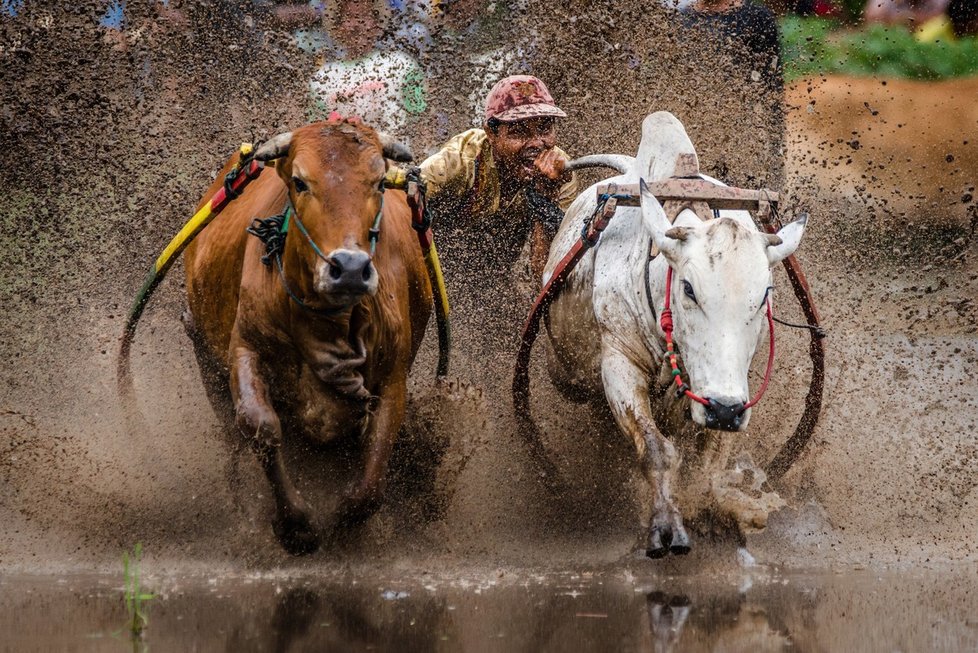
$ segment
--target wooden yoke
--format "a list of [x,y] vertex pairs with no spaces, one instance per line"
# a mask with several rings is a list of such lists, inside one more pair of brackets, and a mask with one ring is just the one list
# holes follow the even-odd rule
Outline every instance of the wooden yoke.
[[[751,190],[719,185],[703,179],[673,177],[663,181],[646,182],[647,187],[662,205],[671,223],[684,208],[691,208],[704,220],[714,219],[712,210],[743,210],[764,212],[769,213],[772,207],[776,207],[779,201],[779,193],[765,189]],[[597,187],[597,195],[613,193],[618,202],[618,206],[641,206],[639,184],[602,184]],[[705,215],[696,209],[704,206],[708,207]]]
[[[665,180],[646,182],[646,186],[661,204],[668,220],[672,225],[683,210],[690,209],[704,222],[715,218],[714,210],[742,210],[753,211],[761,224],[766,226],[771,223],[772,208],[776,210],[779,199],[779,193],[765,189],[752,190],[720,185],[700,177],[697,155],[693,153],[678,154],[673,176]],[[598,197],[609,193],[618,200],[618,206],[641,206],[641,192],[638,184],[602,184],[597,187]],[[658,253],[653,243],[652,256]]]

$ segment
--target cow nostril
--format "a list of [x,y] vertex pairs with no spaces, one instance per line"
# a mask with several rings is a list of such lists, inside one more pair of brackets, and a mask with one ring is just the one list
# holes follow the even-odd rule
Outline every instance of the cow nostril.
[[329,264],[329,275],[331,279],[338,280],[342,275],[343,270],[341,266],[331,262]]
[[364,281],[368,281],[371,276],[371,267],[372,267],[369,263],[363,268],[362,277]]
[[721,430],[734,431],[739,430],[741,426],[745,409],[743,402],[739,402],[735,404],[729,405],[718,402],[713,399],[709,399],[709,405],[705,407],[705,419],[707,427]]

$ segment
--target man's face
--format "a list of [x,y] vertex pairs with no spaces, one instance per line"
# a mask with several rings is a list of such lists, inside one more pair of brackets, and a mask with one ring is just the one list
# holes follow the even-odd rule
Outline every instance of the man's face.
[[517,121],[500,123],[497,133],[487,130],[487,137],[492,148],[493,156],[501,175],[510,177],[520,181],[530,181],[541,174],[535,164],[537,157],[542,153],[555,147],[557,131],[555,118],[551,117],[537,117]]

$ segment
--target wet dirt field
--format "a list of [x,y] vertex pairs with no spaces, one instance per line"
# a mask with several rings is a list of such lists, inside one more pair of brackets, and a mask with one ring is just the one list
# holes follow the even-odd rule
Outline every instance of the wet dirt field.
[[[434,334],[430,334],[413,371],[409,419],[394,455],[385,505],[363,528],[334,534],[319,553],[297,561],[283,552],[271,532],[269,487],[249,450],[223,432],[206,400],[180,316],[184,306],[181,269],[174,267],[143,319],[134,351],[136,394],[148,428],[131,430],[121,412],[115,385],[115,355],[126,312],[149,264],[189,216],[189,212],[237,142],[272,136],[307,120],[306,83],[319,64],[268,18],[213,3],[188,4],[181,19],[132,1],[128,26],[117,33],[98,26],[99,3],[27,4],[21,15],[0,20],[0,144],[8,159],[0,171],[0,356],[0,650],[116,650],[125,647],[121,552],[143,543],[145,585],[154,593],[144,645],[151,650],[881,650],[974,650],[978,645],[975,531],[978,527],[978,335],[978,252],[975,245],[978,132],[974,79],[935,84],[832,78],[797,82],[782,94],[763,89],[708,36],[676,28],[675,17],[638,3],[579,2],[553,9],[461,6],[472,12],[436,26],[429,50],[415,53],[427,74],[427,108],[395,128],[422,155],[470,123],[483,89],[478,56],[533,29],[536,44],[507,70],[538,73],[569,115],[560,142],[569,153],[634,152],[644,114],[669,109],[685,123],[706,172],[737,185],[782,188],[787,217],[807,210],[812,218],[799,254],[829,334],[824,408],[812,441],[776,489],[787,505],[743,542],[710,521],[697,524],[690,556],[653,561],[634,556],[649,508],[630,448],[601,411],[566,403],[546,380],[542,347],[533,355],[533,411],[558,466],[571,483],[562,496],[550,496],[528,469],[527,454],[513,434],[509,390],[517,329],[532,293],[527,275],[453,269],[446,260],[456,338],[451,384],[434,384]],[[773,382],[737,445],[761,465],[773,458],[800,416],[809,370],[806,334],[780,327]],[[321,448],[289,442],[289,461],[323,528],[358,462],[356,442]],[[782,273],[777,273],[778,313],[797,323],[801,318]],[[752,388],[761,378],[763,361],[755,361]]]

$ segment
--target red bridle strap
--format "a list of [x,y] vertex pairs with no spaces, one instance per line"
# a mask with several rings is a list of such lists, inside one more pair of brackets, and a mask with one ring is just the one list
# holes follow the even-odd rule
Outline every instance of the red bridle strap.
[[766,301],[767,306],[766,310],[769,326],[769,356],[761,386],[755,396],[743,406],[745,410],[757,404],[760,400],[767,388],[772,372],[775,353],[774,321],[773,316],[772,302],[769,292]]
[[[660,325],[665,335],[666,343],[666,354],[670,363],[673,378],[677,386],[677,394],[686,396],[690,399],[706,406],[710,406],[710,400],[693,393],[682,380],[674,348],[672,333],[674,328],[670,306],[671,298],[672,269],[670,265],[667,270],[664,307],[660,317]],[[774,325],[772,304],[770,296],[766,296],[766,310],[769,326],[769,356],[765,373],[761,386],[756,395],[744,405],[743,409],[745,410],[757,404],[766,390],[773,368],[773,363],[775,351]]]

